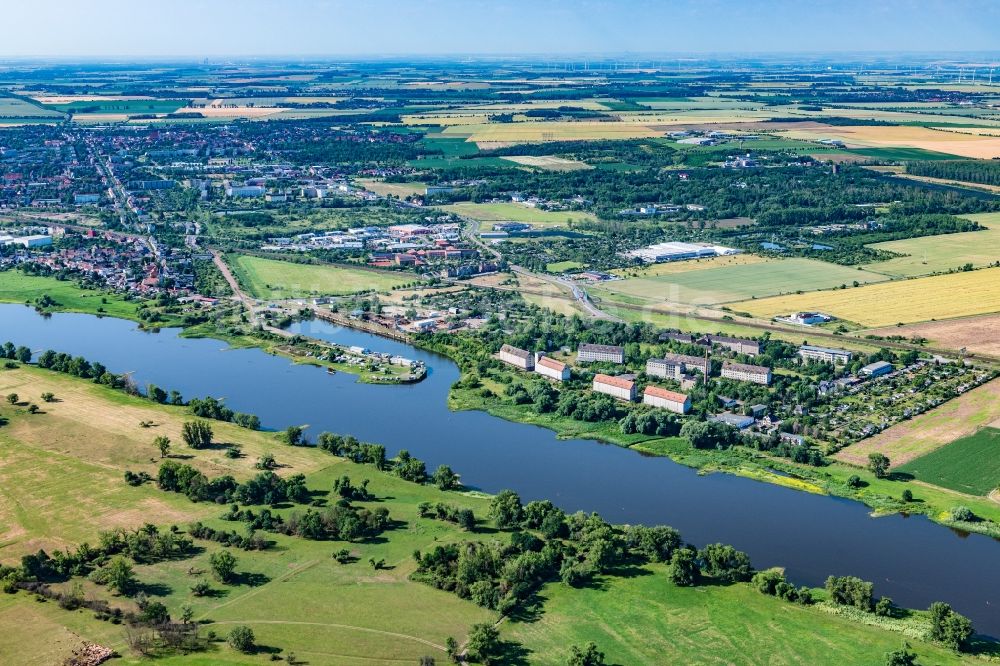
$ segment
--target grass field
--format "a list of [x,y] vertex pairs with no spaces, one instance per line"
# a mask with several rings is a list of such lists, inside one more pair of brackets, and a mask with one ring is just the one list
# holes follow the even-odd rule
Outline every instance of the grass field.
[[[705,263],[681,262],[675,264],[677,272],[673,272],[672,267],[662,269],[650,268],[651,276],[603,283],[593,291],[605,295],[608,300],[633,298],[641,302],[660,302],[664,301],[697,304],[716,304],[770,296],[795,290],[805,291],[829,288],[857,280],[863,283],[885,281],[885,276],[814,260],[793,258],[761,261],[734,260],[724,265],[705,268]],[[733,306],[733,310],[746,310],[741,303]],[[690,265],[692,270],[683,270]]]
[[540,226],[567,226],[568,222],[596,221],[596,217],[592,213],[584,211],[546,211],[512,202],[479,204],[471,203],[461,203],[441,206],[441,210],[483,221],[513,221],[527,223]]
[[575,270],[579,270],[585,267],[585,264],[574,261],[561,261],[559,262],[553,262],[546,265],[546,271],[552,273],[561,273]]
[[[988,159],[1000,156],[1000,138],[966,134],[916,126],[828,126],[825,127],[788,130],[781,133],[786,136],[803,140],[831,138],[843,140],[849,148],[876,148],[901,149],[911,148],[963,157]],[[898,158],[884,157],[884,159],[922,159],[920,158]]]
[[937,235],[874,244],[868,247],[908,255],[866,265],[866,269],[895,276],[909,277],[956,269],[970,263],[979,268],[1000,260],[1000,212],[967,216],[988,228],[982,231]]
[[[755,664],[764,665],[813,664],[880,664],[882,653],[899,648],[900,636],[857,624],[817,608],[801,608],[761,594],[744,585],[682,588],[668,582],[665,566],[643,566],[624,578],[601,578],[598,584],[577,591],[563,585],[551,584],[544,587],[540,595],[546,604],[539,620],[532,622],[506,622],[501,627],[502,636],[521,642],[528,651],[527,663],[565,664],[569,646],[594,641],[605,654],[609,664]],[[919,645],[921,663],[945,664],[962,662],[962,657],[941,649]]]
[[120,295],[108,292],[80,289],[75,282],[58,280],[54,278],[27,275],[18,270],[0,271],[0,302],[13,303],[33,302],[46,294],[58,304],[53,308],[63,311],[103,314],[128,319],[135,319],[138,302],[124,300]]
[[256,297],[263,299],[283,299],[325,294],[330,295],[348,294],[371,290],[386,291],[415,280],[413,275],[359,268],[355,269],[337,266],[299,264],[244,255],[228,256],[227,261],[243,287]]
[[820,311],[868,327],[892,326],[898,323],[907,323],[991,313],[1000,311],[1000,267],[975,271],[896,281],[844,290],[815,292],[798,295],[787,295],[732,304],[733,310],[749,312],[755,316],[770,317],[797,311]]
[[390,195],[402,198],[409,196],[423,196],[426,191],[426,184],[418,182],[404,183],[391,183],[375,179],[360,179],[356,181],[366,189],[380,196],[386,196]]
[[60,120],[64,116],[57,111],[51,110],[15,97],[6,97],[0,96],[0,119],[7,119],[11,118],[18,119],[42,119],[56,121]]
[[867,465],[869,453],[880,452],[888,456],[893,465],[900,466],[942,447],[960,438],[970,435],[1000,419],[1000,380],[995,380],[964,394],[910,420],[899,423],[870,438],[861,441],[838,452],[835,456],[838,460],[860,466]]
[[1000,486],[1000,428],[985,427],[974,434],[959,439],[928,454],[895,469],[900,472],[913,474],[917,480],[964,493],[984,496]]

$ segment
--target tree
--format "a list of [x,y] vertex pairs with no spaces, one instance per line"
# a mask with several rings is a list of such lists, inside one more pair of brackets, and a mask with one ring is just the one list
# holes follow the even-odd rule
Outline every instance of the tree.
[[976,520],[975,514],[968,507],[962,506],[957,506],[951,509],[951,517],[953,521],[970,522]]
[[19,398],[18,393],[11,393],[6,396],[7,402],[12,405],[18,404]]
[[696,585],[700,577],[700,571],[695,552],[689,548],[683,548],[675,551],[671,559],[668,574],[671,581],[675,584],[681,586],[691,586]]
[[567,666],[603,666],[605,663],[605,657],[604,653],[599,651],[595,642],[589,642],[583,650],[575,645],[571,647],[571,652],[567,662]]
[[231,580],[237,564],[237,559],[228,550],[223,550],[212,554],[210,558],[210,565],[214,574],[219,581],[226,582]]
[[51,403],[55,401],[55,397],[54,393],[50,392],[44,392],[40,395],[42,400],[47,403]]
[[902,493],[902,501],[909,503],[913,501],[913,495],[911,489],[905,489]]
[[122,595],[128,595],[133,588],[136,581],[132,566],[125,557],[119,555],[111,559],[106,567],[105,572],[108,588]]
[[886,478],[890,463],[889,458],[883,454],[878,452],[869,453],[868,469],[873,472],[876,478]]
[[917,655],[911,651],[909,643],[904,641],[901,647],[897,650],[890,651],[885,654],[885,666],[918,666]]
[[488,515],[500,529],[507,529],[517,527],[522,519],[523,509],[521,500],[518,494],[511,490],[503,490],[494,497],[491,502]]
[[213,434],[212,428],[208,422],[203,420],[185,422],[182,426],[182,437],[185,443],[190,447],[196,449],[206,448],[211,445]]
[[440,490],[451,490],[459,487],[459,477],[448,465],[442,464],[436,470],[432,476],[432,480]]
[[748,581],[753,573],[749,557],[746,553],[737,550],[731,546],[717,543],[708,545],[699,552],[699,558],[705,574],[726,582]]
[[485,664],[489,664],[503,653],[498,631],[492,623],[481,623],[473,625],[468,637],[467,646],[467,656],[474,661]]
[[300,446],[303,442],[303,427],[293,425],[286,428],[284,435],[285,442],[289,445],[294,446]]
[[29,348],[24,346],[21,346],[16,349],[15,354],[15,358],[19,361],[26,364],[30,362],[32,354]]
[[244,625],[238,625],[232,629],[228,635],[227,642],[233,649],[246,654],[250,654],[254,652],[256,648],[254,632],[250,628]]
[[935,602],[930,606],[931,624],[931,638],[957,650],[962,650],[967,644],[968,639],[973,635],[974,631],[970,620],[954,611],[949,604],[942,602]]
[[154,440],[154,444],[160,452],[161,459],[168,456],[171,444],[170,440],[167,436],[159,435]]

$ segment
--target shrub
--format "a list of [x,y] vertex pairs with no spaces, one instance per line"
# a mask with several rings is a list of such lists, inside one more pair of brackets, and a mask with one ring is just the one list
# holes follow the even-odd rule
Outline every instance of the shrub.
[[234,649],[245,654],[249,654],[254,652],[256,648],[254,633],[250,628],[244,625],[238,625],[231,630],[227,639],[228,644]]

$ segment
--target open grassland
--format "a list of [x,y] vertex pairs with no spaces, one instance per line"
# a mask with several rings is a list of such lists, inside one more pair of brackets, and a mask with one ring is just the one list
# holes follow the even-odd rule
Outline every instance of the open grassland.
[[759,317],[769,317],[799,311],[820,311],[868,327],[879,327],[939,319],[963,317],[1000,311],[1000,267],[973,271],[875,284],[852,289],[795,294],[736,303],[731,306],[735,311],[745,311]]
[[832,126],[819,128],[797,129],[782,131],[785,136],[804,140],[837,139],[844,141],[849,148],[913,148],[972,158],[989,159],[1000,156],[1000,137],[980,136],[916,126],[883,126]]
[[337,266],[301,264],[244,255],[227,257],[227,262],[231,266],[241,285],[257,298],[266,299],[280,299],[329,294],[334,295],[355,293],[372,290],[387,291],[415,280],[415,276],[361,268],[350,268]]
[[899,327],[891,327],[872,330],[873,334],[882,336],[899,335],[911,338],[920,337],[928,339],[934,347],[959,350],[963,348],[972,353],[988,355],[1000,358],[1000,315],[986,315],[980,316],[922,323]]
[[685,273],[691,271],[761,263],[769,260],[757,255],[747,254],[737,254],[726,256],[651,264],[620,269],[614,269],[610,272],[625,278],[648,278]]
[[1000,261],[1000,212],[967,216],[988,228],[985,230],[923,237],[878,243],[868,246],[876,249],[907,255],[866,265],[866,269],[895,276],[909,277],[956,269],[970,263],[977,267],[985,266]]
[[910,420],[899,423],[874,436],[842,449],[834,457],[844,462],[860,466],[867,465],[869,453],[880,452],[888,456],[894,467],[903,465],[997,421],[1000,417],[1000,380],[993,380]]
[[[668,580],[665,565],[637,567],[627,578],[601,578],[597,584],[577,591],[556,583],[545,586],[538,597],[545,602],[539,619],[532,621],[509,621],[501,625],[502,636],[521,642],[527,651],[526,662],[534,664],[565,664],[569,646],[594,641],[606,655],[608,664],[771,664],[879,664],[883,653],[899,648],[900,638],[815,608],[803,608],[760,594],[744,584],[687,588],[673,586]],[[918,644],[921,663],[948,664],[963,663],[963,657],[939,648]]]
[[548,122],[526,121],[511,123],[474,123],[447,126],[443,131],[444,136],[465,136],[467,141],[475,143],[491,143],[498,142],[515,143],[556,141],[645,138],[662,136],[665,132],[642,123],[579,121],[580,122],[556,121]]
[[460,203],[439,207],[444,211],[486,222],[499,221],[511,221],[527,223],[540,226],[566,226],[570,223],[596,221],[594,214],[586,211],[546,211],[511,202],[477,204],[473,203]]
[[1000,486],[1000,429],[986,427],[973,434],[959,439],[928,454],[895,469],[900,472],[912,474],[917,480],[964,493],[984,496]]
[[138,303],[134,301],[125,301],[120,295],[109,292],[81,289],[75,282],[58,280],[52,277],[47,277],[27,275],[19,270],[0,271],[0,302],[15,303],[33,302],[43,296],[47,296],[55,302],[54,308],[63,311],[101,314],[135,320]]
[[[625,302],[672,302],[696,304],[717,304],[771,296],[793,290],[818,290],[851,283],[855,280],[865,283],[884,281],[886,276],[814,260],[793,258],[756,261],[735,260],[730,264],[709,267],[689,262],[677,262],[679,272],[668,272],[656,275],[602,283],[593,290],[613,301],[620,298]],[[733,306],[735,311],[748,310],[740,303]],[[682,270],[689,263],[696,268],[690,270]]]
[[501,158],[524,166],[532,167],[548,171],[565,171],[584,170],[594,168],[580,161],[552,156],[508,156]]
[[359,179],[357,182],[367,190],[381,196],[392,196],[403,198],[410,196],[423,196],[426,191],[426,184],[418,182],[404,183],[391,183],[376,179]]
[[45,108],[20,98],[0,96],[0,119],[39,119],[57,121],[62,119],[64,115],[57,111]]

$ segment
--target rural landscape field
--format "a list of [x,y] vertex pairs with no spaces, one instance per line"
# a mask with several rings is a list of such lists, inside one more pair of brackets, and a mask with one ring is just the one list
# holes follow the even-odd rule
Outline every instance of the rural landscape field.
[[0,55],[0,665],[482,665],[535,666],[755,665],[968,666],[1000,662],[1000,58],[996,43],[1000,6],[974,0],[842,0],[836,4],[757,0],[415,2],[311,0],[146,4],[54,2],[5,6]]

